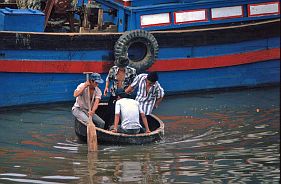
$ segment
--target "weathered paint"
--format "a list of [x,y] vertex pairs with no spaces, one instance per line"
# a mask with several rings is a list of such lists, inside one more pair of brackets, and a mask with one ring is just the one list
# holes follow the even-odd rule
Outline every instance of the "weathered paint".
[[[193,91],[196,90],[208,90],[220,88],[243,87],[251,87],[259,85],[280,83],[280,60],[272,60],[270,61],[260,62],[240,65],[207,69],[191,70],[185,70],[169,72],[159,72],[159,81],[167,94],[175,94]],[[46,103],[65,102],[74,101],[73,92],[79,83],[85,81],[85,77],[82,73],[78,74],[44,73],[46,74],[32,73],[7,73],[1,72],[0,75],[1,86],[0,101],[0,107],[5,107],[18,105],[39,104]],[[103,90],[104,88],[104,83],[98,86]],[[107,78],[105,73],[101,75],[103,79]]]
[[[251,86],[280,83],[280,3],[272,0],[269,11],[260,5],[257,13],[253,11],[255,5],[266,2],[265,0],[233,1],[226,3],[221,0],[209,2],[197,1],[191,4],[188,0],[183,0],[187,6],[183,7],[181,3],[174,4],[169,11],[169,25],[166,22],[151,26],[143,26],[145,30],[162,30],[151,32],[157,40],[159,47],[159,53],[158,58],[154,64],[149,70],[159,71],[159,81],[167,94],[174,94],[198,90],[206,90],[220,88]],[[91,70],[102,74],[102,78],[105,80],[106,74],[114,59],[114,44],[123,33],[91,33],[87,34],[71,33],[41,33],[19,32],[0,32],[0,79],[1,83],[0,94],[0,107],[19,105],[36,104],[57,102],[74,101],[73,91],[79,83],[84,81],[85,77],[82,72]],[[128,24],[117,25],[119,31],[141,28],[140,19],[144,12],[148,15],[160,14],[167,12],[164,5],[154,9],[148,6],[138,9],[134,9],[133,4],[137,1],[132,1],[132,7],[125,6],[114,1],[113,6],[120,8],[118,21],[131,20]],[[177,23],[175,17],[177,12],[188,12],[192,10],[204,10],[202,14],[179,14],[183,19]],[[181,30],[162,31],[166,29],[189,27],[203,25],[204,27]],[[212,20],[211,10],[218,14]],[[113,1],[101,1],[106,4]],[[218,24],[227,24],[219,28]],[[104,89],[104,83],[99,88]],[[130,7],[135,11],[128,11]],[[225,23],[239,23],[234,25]],[[207,25],[216,25],[211,28]],[[253,12],[251,17],[249,11]],[[265,21],[261,19],[270,19]],[[248,23],[249,20],[254,22]]]

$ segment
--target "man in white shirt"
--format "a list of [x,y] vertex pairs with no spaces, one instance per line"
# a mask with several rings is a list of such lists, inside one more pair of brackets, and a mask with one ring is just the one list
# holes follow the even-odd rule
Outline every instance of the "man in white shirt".
[[[76,101],[72,108],[72,114],[78,119],[86,123],[88,122],[89,118],[88,116],[91,115],[96,126],[100,128],[104,128],[105,122],[94,112],[97,110],[99,103],[101,99],[102,93],[98,86],[99,83],[103,83],[103,81],[101,78],[100,74],[96,73],[91,73],[89,81],[87,81],[78,85],[74,92],[74,97],[76,97]],[[90,90],[90,98],[89,100],[88,90]],[[88,104],[90,101],[90,105],[91,109],[89,109]]]
[[[145,127],[145,133],[150,133],[150,128],[149,130],[147,119],[139,104],[136,100],[128,98],[127,99],[127,95],[124,90],[125,89],[117,89],[115,93],[116,93],[117,99],[115,106],[115,116],[114,123],[113,127],[112,132],[116,132],[130,134],[135,134],[139,133],[142,128],[142,127],[139,121],[139,115],[141,115],[142,120]],[[121,125],[118,125],[118,124],[121,117]]]

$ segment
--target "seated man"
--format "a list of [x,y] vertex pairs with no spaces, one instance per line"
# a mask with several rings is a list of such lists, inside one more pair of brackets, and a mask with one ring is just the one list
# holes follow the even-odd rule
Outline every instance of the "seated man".
[[[101,91],[98,86],[101,83],[103,83],[103,79],[102,81],[100,74],[96,73],[91,73],[89,81],[85,81],[85,82],[78,85],[74,92],[74,97],[76,97],[76,101],[72,108],[72,114],[78,119],[83,122],[88,123],[89,120],[89,116],[91,116],[93,121],[97,127],[102,128],[104,128],[105,124],[104,120],[102,119],[95,113],[98,107],[102,95]],[[88,104],[90,101],[90,110]],[[90,97],[89,94],[89,90],[90,92]]]
[[[115,113],[114,124],[112,128],[111,126],[112,132],[116,132],[130,134],[135,134],[139,133],[142,127],[139,121],[139,115],[141,115],[142,120],[144,124],[146,131],[144,132],[149,133],[150,133],[150,131],[148,125],[147,119],[144,113],[141,109],[139,104],[136,100],[128,98],[127,99],[127,95],[123,89],[118,88],[115,93],[116,93],[117,99],[115,106]],[[118,125],[120,118],[121,116],[121,125]]]

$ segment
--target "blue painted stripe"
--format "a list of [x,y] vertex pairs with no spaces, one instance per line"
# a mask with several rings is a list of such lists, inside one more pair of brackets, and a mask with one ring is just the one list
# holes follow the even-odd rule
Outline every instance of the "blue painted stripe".
[[[78,84],[85,81],[85,75],[81,74],[47,74],[25,73],[0,73],[0,78],[1,84],[0,91],[1,89],[0,98],[0,107],[7,106],[26,104],[37,104],[57,102],[68,101],[74,101],[73,92],[76,88]],[[105,80],[106,76],[105,74],[102,74],[102,78]],[[105,83],[100,86],[103,91]]]
[[183,58],[189,58],[215,56],[223,55],[240,53],[253,51],[262,50],[270,48],[280,48],[280,37],[277,37],[273,38],[259,40],[251,41],[228,44],[215,45],[203,46],[194,47],[178,48],[161,48],[159,52],[159,59]]
[[[250,41],[228,44],[213,45],[193,47],[175,48],[160,48],[158,59],[170,59],[198,57],[203,57],[223,55],[239,53],[247,52],[266,49],[271,48],[280,48],[280,37],[275,37],[273,38],[265,39]],[[22,59],[31,60],[42,60],[46,61],[51,60],[66,61],[79,61],[83,60],[88,61],[104,61],[102,60],[111,61],[113,58],[113,51],[103,50],[97,50],[75,51],[54,51],[32,50],[2,50],[1,53],[5,53],[5,59],[10,60],[24,60]]]
[[[170,94],[195,90],[204,90],[208,89],[232,87],[247,86],[253,86],[271,83],[280,83],[280,60],[272,60],[274,61],[269,61],[235,66],[209,69],[195,70],[168,72],[159,72],[159,81],[161,85],[165,90],[166,94]],[[22,73],[0,73],[1,88],[0,89],[0,107],[28,104],[35,104],[55,102],[66,101],[72,101],[74,102],[73,91],[79,83],[85,80],[85,76],[82,74],[44,74]],[[105,79],[106,74],[102,74],[102,78]],[[104,87],[104,83],[100,87],[103,91]]]
[[93,61],[98,61],[102,62],[106,57],[107,61],[109,56],[113,55],[113,51],[101,50],[95,50],[75,51],[58,51],[52,50],[50,51],[42,50],[0,50],[1,53],[5,53],[5,58],[3,59],[12,60],[24,60],[22,59],[31,60],[40,60],[65,61],[72,61],[70,60],[77,61],[82,61],[80,60],[90,61],[95,60]]
[[174,72],[159,72],[159,80],[162,86],[167,93],[175,93],[196,90],[204,90],[218,88],[222,88],[244,86],[255,86],[263,84],[274,83],[280,83],[280,60],[274,60],[270,61],[249,64],[227,67],[217,68],[198,70],[180,71]]

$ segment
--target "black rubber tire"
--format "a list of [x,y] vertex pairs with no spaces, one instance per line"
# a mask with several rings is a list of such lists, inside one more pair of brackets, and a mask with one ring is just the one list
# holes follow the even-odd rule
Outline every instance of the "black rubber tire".
[[[155,59],[157,58],[159,50],[159,47],[157,41],[154,36],[150,33],[144,30],[132,30],[134,31],[130,31],[126,32],[121,36],[120,37],[115,44],[114,49],[115,58],[115,62],[117,62],[119,57],[121,56],[126,57],[129,59],[129,66],[135,68],[137,71],[137,73],[140,73],[148,69],[153,64]],[[139,43],[137,42],[144,44],[146,47],[146,53],[142,59],[138,60],[133,60],[128,57],[128,50],[132,44]]]

